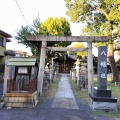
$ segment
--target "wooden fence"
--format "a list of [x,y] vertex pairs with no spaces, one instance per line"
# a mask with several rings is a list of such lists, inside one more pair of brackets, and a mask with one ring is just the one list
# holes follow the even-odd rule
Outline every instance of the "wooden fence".
[[12,80],[7,80],[7,91],[8,93],[13,92],[23,92],[21,91],[26,92],[27,92],[31,93],[37,90],[37,80],[32,80],[28,81],[22,80],[23,81],[16,80],[18,81]]

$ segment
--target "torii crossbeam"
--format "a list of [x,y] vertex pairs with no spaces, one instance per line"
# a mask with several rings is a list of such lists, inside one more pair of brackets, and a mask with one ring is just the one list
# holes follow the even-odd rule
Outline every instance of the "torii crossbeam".
[[46,47],[46,50],[51,51],[81,51],[79,52],[87,51],[88,48],[77,48],[65,47]]
[[42,35],[27,35],[29,36],[25,36],[27,37],[27,41],[33,41],[31,42],[36,41],[64,41],[79,42],[106,42],[110,39],[109,38],[108,36],[52,36],[46,35],[48,36]]

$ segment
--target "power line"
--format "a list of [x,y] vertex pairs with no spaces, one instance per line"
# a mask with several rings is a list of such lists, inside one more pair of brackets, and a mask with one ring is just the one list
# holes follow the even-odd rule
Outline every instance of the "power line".
[[28,26],[28,23],[26,19],[25,18],[24,14],[23,14],[21,9],[17,1],[18,0],[15,0],[16,3],[20,11],[22,16],[23,16],[24,19]]

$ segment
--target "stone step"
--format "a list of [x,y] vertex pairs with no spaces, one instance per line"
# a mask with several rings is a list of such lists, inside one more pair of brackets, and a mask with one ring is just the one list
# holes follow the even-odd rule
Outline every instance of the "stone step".
[[33,106],[37,105],[38,101],[37,94],[37,92],[35,92],[31,94],[27,94],[21,95],[20,93],[18,94],[19,93],[16,94],[14,93],[12,94],[13,93],[7,94],[6,95],[4,98],[5,107],[35,107]]

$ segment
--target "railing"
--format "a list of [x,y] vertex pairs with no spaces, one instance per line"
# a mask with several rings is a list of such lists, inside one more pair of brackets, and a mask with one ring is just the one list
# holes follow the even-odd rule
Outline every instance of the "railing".
[[7,80],[7,92],[9,93],[14,91],[15,93],[15,91],[18,92],[25,91],[31,93],[37,90],[37,81],[36,80],[24,81],[26,80],[19,81],[21,80],[14,81],[16,80]]

